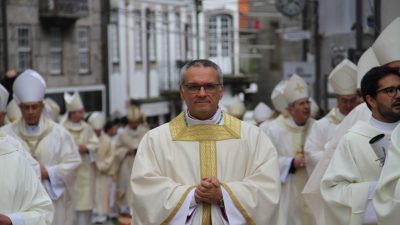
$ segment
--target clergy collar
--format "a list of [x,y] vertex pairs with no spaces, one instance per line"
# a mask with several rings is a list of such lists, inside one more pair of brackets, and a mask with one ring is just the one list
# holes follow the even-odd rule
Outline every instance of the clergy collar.
[[224,124],[223,115],[223,114],[220,108],[218,108],[216,112],[210,119],[202,120],[197,119],[190,115],[189,111],[187,109],[185,112],[185,119],[188,126],[196,125],[201,124],[213,124],[222,125]]
[[347,115],[342,114],[339,109],[339,108],[336,107],[335,110],[335,115],[341,122],[345,117]]
[[380,121],[376,119],[371,116],[370,120],[369,121],[370,125],[371,125],[379,130],[384,131],[382,132],[387,132],[391,133],[399,123],[400,121],[399,121],[392,123],[387,123]]
[[307,126],[308,120],[307,121],[304,125],[297,125],[297,124],[294,119],[294,118],[290,116],[288,120],[290,126],[291,126],[295,128],[301,128],[305,126],[306,124]]

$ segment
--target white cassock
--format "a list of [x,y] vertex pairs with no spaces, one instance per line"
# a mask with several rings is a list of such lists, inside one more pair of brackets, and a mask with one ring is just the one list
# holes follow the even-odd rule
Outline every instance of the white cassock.
[[314,120],[310,118],[304,126],[297,126],[292,117],[279,117],[267,127],[267,134],[276,148],[278,153],[278,157],[280,173],[280,180],[282,184],[282,192],[280,200],[279,213],[279,225],[310,225],[315,224],[311,211],[305,203],[301,192],[308,178],[305,168],[296,170],[296,173],[289,173],[292,161],[298,154],[304,154],[303,149],[305,141],[314,122]]
[[305,200],[312,210],[314,215],[316,215],[316,219],[319,224],[324,224],[325,218],[323,212],[323,202],[320,189],[321,180],[336,149],[336,147],[339,141],[357,121],[365,121],[369,120],[371,116],[371,112],[365,103],[362,103],[352,110],[342,121],[336,128],[332,137],[325,145],[325,150],[322,157],[315,167],[306,184],[302,192]]
[[9,217],[13,225],[50,225],[53,219],[53,208],[52,203],[46,192],[42,186],[33,169],[27,159],[18,151],[23,151],[19,141],[0,131],[0,175],[1,179],[0,186],[0,213]]
[[95,184],[95,204],[94,213],[101,215],[108,215],[110,212],[110,200],[109,200],[111,188],[113,172],[112,168],[114,157],[111,140],[108,135],[102,132],[99,138],[99,147],[96,160]]
[[68,120],[66,120],[63,124],[72,136],[77,147],[80,143],[86,145],[88,152],[84,154],[80,154],[82,162],[78,169],[76,182],[77,186],[77,200],[76,211],[85,211],[92,210],[94,206],[94,163],[97,156],[97,152],[99,145],[99,141],[96,135],[90,125],[83,121],[81,121],[78,123],[73,123]]
[[306,162],[306,170],[310,176],[315,167],[322,157],[325,149],[324,147],[327,142],[332,138],[334,131],[338,124],[342,121],[345,116],[341,113],[340,113],[339,109],[335,107],[324,117],[314,123],[312,127],[309,135],[305,143],[304,150]]
[[339,143],[331,161],[322,179],[321,186],[321,193],[323,198],[325,211],[325,219],[326,225],[351,225],[376,224],[376,216],[372,204],[372,199],[381,170],[377,157],[369,143],[370,139],[379,134],[385,134],[385,138],[390,139],[390,134],[396,124],[392,124],[388,125],[371,118],[369,122],[358,121],[342,139]]
[[115,161],[118,166],[117,174],[118,178],[117,182],[117,200],[122,207],[130,207],[132,204],[132,192],[130,184],[130,177],[135,156],[127,154],[130,149],[138,149],[139,144],[143,137],[148,131],[148,127],[144,125],[140,125],[135,129],[130,128],[128,124],[125,128],[122,133],[118,135],[116,145],[115,157]]
[[373,203],[376,210],[377,218],[379,225],[390,225],[399,224],[400,218],[400,187],[399,183],[400,173],[399,167],[400,157],[400,125],[398,125],[392,133],[391,138],[391,145],[387,156],[380,176],[375,194],[373,198]]
[[42,180],[42,183],[53,202],[54,210],[54,219],[52,224],[57,225],[61,224],[72,225],[74,220],[75,210],[75,188],[76,170],[81,162],[80,157],[71,135],[61,126],[41,115],[38,126],[33,127],[29,126],[21,119],[1,128],[6,133],[19,140],[23,145],[39,163],[43,164],[47,168],[49,175],[49,180]]
[[[280,184],[276,150],[268,138],[259,128],[241,121],[225,113],[221,118],[224,124],[203,124],[187,126],[184,113],[180,115],[170,122],[148,132],[144,137],[139,147],[132,170],[131,182],[134,199],[133,203],[134,213],[132,224],[138,225],[169,224],[190,224],[194,225],[207,224],[220,225],[225,224],[276,224],[276,220],[280,191]],[[222,207],[216,205],[200,204],[192,204],[194,188],[204,176],[215,176],[223,183],[223,196],[225,203],[225,210],[229,223],[224,219]],[[181,221],[175,219],[179,217]]]

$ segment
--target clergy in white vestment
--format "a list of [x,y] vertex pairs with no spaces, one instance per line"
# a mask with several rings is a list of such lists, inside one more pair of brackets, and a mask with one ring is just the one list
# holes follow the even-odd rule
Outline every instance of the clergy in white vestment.
[[13,98],[7,105],[5,123],[11,123],[21,118],[22,116],[21,110],[20,109],[18,105]]
[[220,67],[211,61],[202,59],[191,61],[181,69],[180,96],[187,106],[187,110],[178,115],[175,119],[148,132],[140,143],[132,171],[131,182],[134,195],[134,212],[132,224],[139,225],[168,224],[190,224],[194,225],[207,224],[219,225],[230,224],[277,224],[276,218],[280,193],[280,185],[276,150],[267,136],[256,126],[243,122],[221,110],[217,105],[223,94],[222,74]]
[[241,120],[242,120],[244,115],[246,111],[246,108],[243,102],[239,97],[240,96],[235,96],[233,100],[231,101],[229,105],[227,105],[227,112],[231,115]]
[[381,166],[376,155],[369,142],[371,139],[379,134],[384,134],[386,139],[390,140],[391,131],[399,124],[400,116],[400,94],[398,90],[400,86],[400,73],[398,69],[391,68],[387,66],[380,66],[372,69],[365,75],[361,82],[361,92],[366,103],[372,112],[372,116],[368,122],[358,121],[340,141],[321,182],[321,193],[324,201],[325,211],[325,220],[327,225],[350,225],[377,224],[375,210],[372,204],[372,200],[381,171]]
[[6,134],[2,131],[0,131],[0,175],[1,179],[0,188],[0,198],[1,202],[0,207],[0,224],[5,225],[51,225],[53,218],[53,211],[54,211],[51,200],[47,194],[41,183],[30,164],[20,152],[23,151],[22,146],[19,141]]
[[61,224],[72,225],[74,216],[75,185],[76,171],[81,162],[78,151],[70,134],[61,126],[44,116],[42,114],[44,106],[43,102],[46,84],[43,78],[35,71],[31,70],[27,70],[18,76],[13,85],[14,98],[19,105],[23,117],[14,122],[3,127],[2,130],[20,141],[25,149],[40,163],[42,183],[53,202],[54,210],[55,208],[53,224],[57,225]]
[[51,98],[50,97],[46,97],[44,100],[45,109],[44,110],[44,114],[54,121],[54,122],[58,123],[59,118],[60,114],[60,108],[57,102]]
[[331,138],[336,127],[343,119],[357,104],[357,90],[356,86],[357,80],[357,66],[347,59],[345,59],[335,67],[330,74],[328,80],[333,89],[336,96],[337,104],[326,116],[314,123],[311,129],[310,135],[309,135],[305,144],[305,155],[307,172],[310,175],[318,162],[322,157],[324,150],[324,146]]
[[92,215],[92,211],[94,207],[95,179],[94,174],[95,160],[97,157],[97,151],[99,147],[99,141],[96,135],[90,125],[84,121],[85,112],[83,103],[78,92],[76,92],[72,95],[64,92],[64,97],[67,113],[66,111],[67,116],[66,120],[62,122],[62,124],[72,136],[80,154],[82,162],[77,171],[76,186],[77,195],[76,208],[76,219],[75,223],[78,225],[85,225],[91,223]]
[[95,215],[93,222],[97,223],[101,223],[105,222],[110,214],[110,194],[113,175],[113,169],[114,157],[111,140],[109,136],[103,131],[104,126],[106,122],[106,119],[103,113],[99,112],[92,112],[89,118],[88,122],[93,129],[97,136],[99,140],[99,147],[95,163],[96,164],[95,171],[95,203],[93,211]]
[[280,174],[280,179],[282,186],[282,191],[279,209],[279,224],[284,225],[309,225],[316,224],[308,206],[305,203],[301,192],[307,180],[308,176],[305,167],[304,150],[304,144],[314,120],[310,116],[310,103],[307,85],[302,78],[295,74],[287,81],[283,94],[288,103],[287,110],[291,116],[287,117],[282,117],[275,120],[268,126],[266,131],[277,150],[278,154]]
[[[357,90],[356,86],[357,80],[357,68],[353,63],[346,59],[345,59],[335,67],[329,76],[329,81],[336,95],[337,105],[323,118],[315,122],[311,129],[310,135],[308,137],[305,144],[305,152],[306,166],[308,174],[311,175],[313,170],[324,154],[325,144],[332,139],[335,129],[345,117],[358,103]],[[320,194],[318,198],[304,195],[305,201],[311,209],[316,220],[317,224],[324,224],[323,207]]]
[[132,192],[130,184],[130,177],[137,149],[139,144],[143,137],[149,130],[147,124],[146,118],[143,110],[133,105],[128,108],[127,117],[129,122],[127,126],[123,129],[122,133],[118,135],[116,142],[115,160],[117,165],[119,165],[117,169],[118,176],[117,191],[117,202],[121,214],[131,214],[131,206],[133,202]]

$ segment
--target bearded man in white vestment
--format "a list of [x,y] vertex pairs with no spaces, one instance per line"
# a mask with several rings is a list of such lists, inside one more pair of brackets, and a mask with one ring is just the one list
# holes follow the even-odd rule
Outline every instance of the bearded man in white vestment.
[[400,118],[400,95],[397,90],[400,85],[400,74],[398,70],[385,66],[372,68],[363,78],[361,84],[361,92],[365,101],[372,112],[372,116],[370,120],[366,122],[362,121],[357,122],[341,140],[325,173],[322,179],[321,188],[321,192],[325,205],[325,216],[327,225],[347,225],[376,224],[376,214],[372,204],[372,200],[381,171],[381,167],[375,153],[369,143],[370,139],[379,134],[385,134],[385,138],[390,139],[390,134],[399,122]]
[[83,103],[78,92],[76,92],[72,95],[64,92],[64,98],[67,111],[67,119],[61,123],[68,131],[74,139],[76,147],[78,148],[82,162],[77,172],[76,185],[77,194],[76,209],[76,219],[75,223],[78,225],[85,225],[91,223],[92,215],[92,211],[94,207],[95,179],[94,168],[95,170],[95,160],[97,157],[97,151],[99,147],[99,141],[96,135],[90,125],[84,121],[85,112]]
[[304,151],[304,144],[314,120],[310,116],[310,104],[307,85],[303,79],[294,73],[286,84],[283,93],[287,103],[287,111],[291,115],[288,117],[281,117],[271,122],[266,131],[277,150],[279,163],[280,175],[280,179],[282,186],[282,193],[280,201],[279,214],[279,225],[311,225],[316,223],[308,207],[305,203],[301,192],[308,178],[305,166]]
[[57,225],[62,224],[73,225],[75,204],[74,206],[76,169],[80,165],[81,161],[78,151],[70,134],[61,126],[55,123],[42,114],[44,106],[43,101],[46,85],[44,79],[36,71],[30,70],[25,70],[16,80],[13,85],[14,97],[19,104],[22,114],[22,118],[2,128],[3,131],[19,140],[22,144],[40,164],[42,182],[48,194],[53,201],[54,210],[54,219],[52,224]]
[[0,224],[5,225],[50,225],[53,219],[53,208],[52,203],[30,164],[22,155],[19,151],[24,151],[19,141],[6,134],[0,130],[0,176],[2,179],[0,186],[0,197],[1,201],[0,208]]
[[169,224],[211,224],[215,225],[230,224],[275,224],[280,192],[280,185],[276,150],[266,135],[257,127],[243,122],[221,111],[217,105],[223,94],[222,73],[218,65],[208,60],[193,60],[183,67],[181,71],[180,92],[181,97],[187,106],[187,110],[168,123],[149,131],[144,137],[139,146],[132,171],[131,182],[134,200],[133,204],[134,212],[132,224],[138,225]]

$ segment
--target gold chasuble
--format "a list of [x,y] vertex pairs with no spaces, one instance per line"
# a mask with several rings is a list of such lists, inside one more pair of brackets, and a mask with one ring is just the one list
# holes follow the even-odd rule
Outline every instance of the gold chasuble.
[[[213,176],[218,178],[238,209],[249,224],[274,224],[275,217],[280,191],[280,186],[276,151],[268,138],[256,127],[245,123],[225,113],[223,115],[224,125],[197,125],[187,126],[183,112],[172,121],[148,132],[140,144],[132,171],[131,182],[134,195],[134,214],[132,224],[168,224],[173,219],[185,200],[189,192],[199,183],[201,178],[207,176]],[[217,218],[217,209],[209,204],[202,204],[197,206],[193,216],[192,224],[199,225],[223,224],[222,220]],[[153,204],[149,203],[149,199],[155,200]]]

